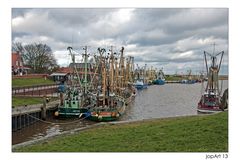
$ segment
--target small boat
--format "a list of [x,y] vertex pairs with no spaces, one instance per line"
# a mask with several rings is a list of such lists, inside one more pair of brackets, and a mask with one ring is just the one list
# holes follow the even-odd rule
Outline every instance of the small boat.
[[[208,79],[206,87],[204,93],[202,95],[198,104],[198,112],[205,113],[209,113],[220,112],[226,110],[227,108],[221,103],[223,100],[221,96],[221,92],[219,88],[218,78],[218,74],[220,69],[224,51],[219,52],[218,54],[214,55],[214,51],[213,50],[213,54],[209,54],[208,52],[204,51],[205,62],[207,71]],[[209,55],[211,59],[211,65],[208,69],[207,56],[208,55]],[[219,65],[217,65],[217,56],[220,55],[221,55],[221,59],[220,60]],[[204,81],[202,83],[203,85],[201,86],[204,86]]]
[[153,84],[160,85],[164,85],[165,83],[165,81],[164,74],[162,70],[163,69],[159,70],[156,76],[157,77],[153,82]]
[[192,73],[191,69],[187,71],[187,79],[184,79],[180,81],[182,84],[192,84],[196,83],[196,80],[193,79],[191,73]]
[[196,80],[192,80],[185,79],[181,80],[181,83],[184,84],[192,84],[196,83]]
[[135,88],[140,90],[141,89],[147,89],[148,88],[148,84],[143,82],[145,81],[142,79],[138,79],[135,84],[134,83]]
[[146,72],[146,64],[143,68],[139,68],[137,64],[137,68],[135,72],[136,77],[135,80],[134,87],[139,90],[143,89],[147,89],[148,88],[148,84],[149,84],[147,79]]

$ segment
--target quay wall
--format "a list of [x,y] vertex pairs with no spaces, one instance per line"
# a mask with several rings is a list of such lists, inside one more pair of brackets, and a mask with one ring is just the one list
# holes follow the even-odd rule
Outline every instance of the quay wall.
[[[25,107],[17,107],[12,110],[12,132],[14,132],[18,130],[20,130],[25,127],[33,124],[41,120],[42,119],[52,117],[52,116],[57,109],[57,103],[59,102],[55,102],[50,104],[49,104],[46,109],[46,113],[44,113],[43,114],[44,110],[42,108],[42,104],[38,105],[34,105]],[[47,116],[45,117],[43,117],[44,114]]]

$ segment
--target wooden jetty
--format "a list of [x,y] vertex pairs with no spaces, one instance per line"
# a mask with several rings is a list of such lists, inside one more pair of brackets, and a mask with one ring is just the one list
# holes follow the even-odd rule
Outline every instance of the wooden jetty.
[[51,102],[48,103],[44,106],[45,103],[41,104],[30,105],[26,106],[21,106],[14,108],[12,108],[12,131],[16,131],[21,129],[34,123],[40,120],[41,119],[46,119],[46,117],[48,117],[52,115],[57,108],[58,103],[59,105],[59,100]]

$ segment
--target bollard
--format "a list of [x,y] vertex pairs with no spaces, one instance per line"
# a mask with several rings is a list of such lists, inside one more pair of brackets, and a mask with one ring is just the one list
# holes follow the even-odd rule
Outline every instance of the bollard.
[[62,107],[63,103],[63,94],[64,93],[60,92],[60,104]]
[[42,120],[46,120],[46,95],[44,95],[43,98],[43,106],[41,106],[41,116]]

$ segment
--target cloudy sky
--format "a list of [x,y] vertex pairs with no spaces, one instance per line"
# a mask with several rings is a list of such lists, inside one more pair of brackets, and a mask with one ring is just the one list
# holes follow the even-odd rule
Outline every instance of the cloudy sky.
[[146,63],[148,67],[163,68],[164,72],[170,74],[179,73],[185,73],[190,69],[195,73],[205,69],[203,62],[203,50],[213,53],[213,43],[216,43],[216,53],[224,50],[225,54],[221,70],[221,74],[228,74],[228,9],[136,9],[132,8],[118,9],[31,9],[15,9],[12,9],[12,38],[13,42],[21,42],[25,44],[36,42],[45,43],[51,47],[59,65],[66,66],[70,62],[70,58],[66,48],[71,45],[78,53],[83,53],[82,46],[88,45],[90,53],[95,53],[98,47],[103,47],[108,49],[110,46],[114,46],[114,50],[119,51],[122,46],[125,46],[125,55],[130,55],[135,57],[135,63],[142,67]]

